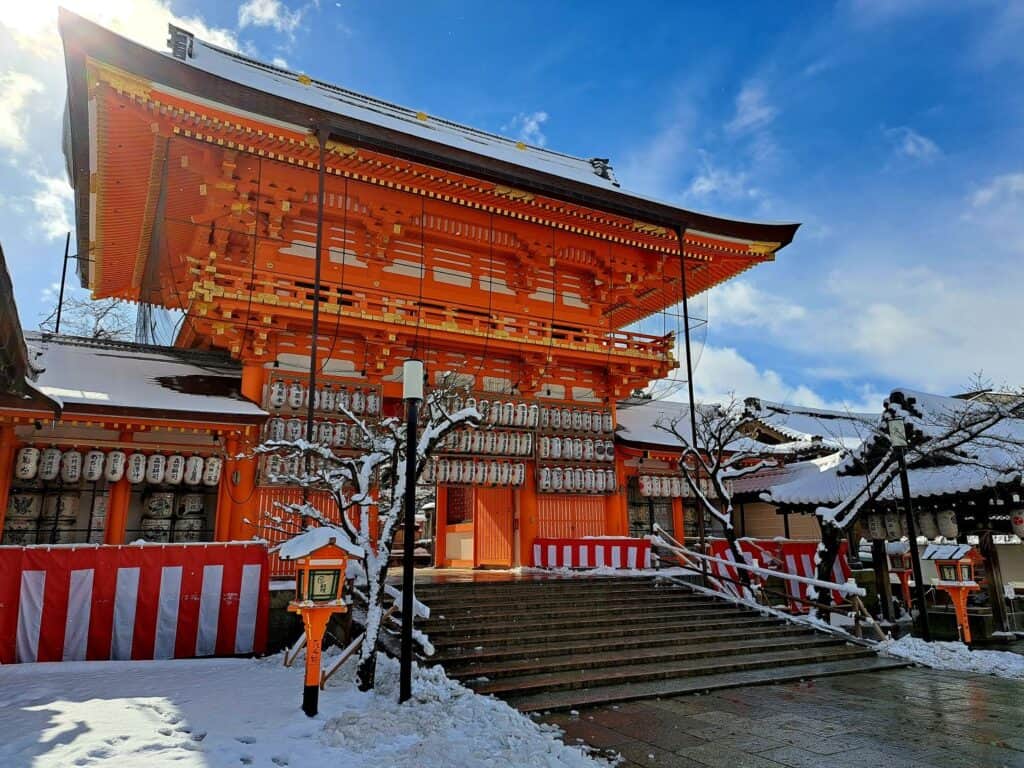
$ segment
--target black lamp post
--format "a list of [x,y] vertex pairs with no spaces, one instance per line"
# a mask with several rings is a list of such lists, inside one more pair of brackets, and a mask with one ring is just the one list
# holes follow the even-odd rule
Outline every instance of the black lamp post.
[[931,640],[921,563],[917,546],[917,535],[909,484],[905,454],[908,443],[904,419],[897,417],[887,419],[886,424],[890,442],[898,459],[906,522],[915,582],[915,596],[919,604],[921,637],[927,642]]
[[412,638],[414,618],[414,563],[415,527],[415,487],[416,483],[418,408],[423,399],[424,381],[424,366],[421,360],[407,360],[403,365],[403,398],[406,404],[407,430],[404,502],[403,571],[399,704],[407,701],[411,696]]

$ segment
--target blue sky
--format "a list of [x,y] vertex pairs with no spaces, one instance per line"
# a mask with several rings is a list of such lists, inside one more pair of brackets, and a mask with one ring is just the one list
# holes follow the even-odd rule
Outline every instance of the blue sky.
[[[710,293],[708,335],[695,380],[703,399],[730,391],[797,403],[875,409],[889,388],[907,386],[943,392],[960,391],[977,370],[998,384],[1023,385],[1024,242],[1024,4],[963,0],[852,0],[834,3],[411,2],[256,0],[210,3],[152,0],[81,0],[67,5],[154,47],[162,47],[169,19],[194,30],[200,36],[323,79],[435,114],[581,156],[609,156],[624,187],[703,211],[744,218],[804,222],[795,243],[767,264]],[[12,270],[24,325],[32,327],[51,305],[70,208],[59,141],[64,78],[55,27],[56,3],[41,0],[0,14],[0,169],[0,238]]]

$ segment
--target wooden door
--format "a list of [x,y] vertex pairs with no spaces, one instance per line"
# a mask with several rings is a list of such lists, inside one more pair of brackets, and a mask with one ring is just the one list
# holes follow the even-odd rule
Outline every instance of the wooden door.
[[476,566],[511,567],[513,555],[513,517],[514,503],[513,490],[509,488],[476,488],[474,494],[474,558]]

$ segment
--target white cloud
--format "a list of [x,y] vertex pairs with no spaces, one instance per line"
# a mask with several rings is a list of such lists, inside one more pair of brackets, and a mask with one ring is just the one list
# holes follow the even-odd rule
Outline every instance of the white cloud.
[[746,280],[734,279],[714,289],[711,293],[710,299],[716,325],[763,328],[778,332],[785,330],[786,326],[806,318],[807,310],[791,300],[768,293],[756,287]]
[[546,111],[536,111],[531,113],[519,113],[507,124],[502,127],[502,131],[515,135],[517,139],[525,143],[541,147],[546,145],[546,137],[541,128],[550,117]]
[[26,147],[26,133],[28,126],[28,117],[25,112],[33,94],[41,92],[44,88],[39,81],[23,72],[7,71],[0,75],[0,147],[16,152],[22,152]]
[[937,144],[931,139],[906,126],[895,127],[884,131],[885,136],[893,144],[895,153],[923,163],[930,163],[943,153]]
[[751,396],[792,405],[839,410],[868,411],[879,411],[885,394],[867,389],[860,391],[856,400],[828,400],[804,384],[793,385],[785,381],[779,373],[770,369],[762,370],[741,355],[735,348],[718,346],[704,346],[694,373],[695,398],[702,402],[721,402],[729,399],[732,394],[739,398]]
[[778,113],[778,109],[767,102],[763,86],[756,83],[747,83],[740,91],[736,98],[735,114],[731,121],[726,125],[726,130],[732,134],[743,134],[766,127],[773,122]]
[[708,153],[701,151],[701,160],[702,170],[694,176],[684,194],[684,199],[698,199],[712,197],[730,200],[745,198],[756,198],[759,194],[758,189],[750,185],[750,174],[744,171],[733,171],[714,165]]
[[238,8],[238,22],[241,29],[249,26],[268,27],[290,35],[299,27],[303,14],[303,8],[293,11],[278,0],[246,0]]
[[34,172],[30,174],[36,181],[38,186],[30,198],[37,217],[36,226],[47,239],[55,239],[63,236],[72,229],[71,222],[70,208],[73,198],[73,191],[63,177],[45,176]]
[[273,58],[271,63],[275,66],[284,69],[289,69],[289,64],[286,59],[278,56]]
[[231,50],[238,50],[240,46],[236,35],[232,30],[208,25],[200,15],[179,16],[172,11],[169,0],[33,0],[9,5],[0,16],[0,26],[9,30],[17,43],[23,48],[38,56],[49,59],[57,59],[63,54],[57,29],[58,5],[111,29],[116,32],[157,50],[165,50],[168,23],[187,29],[206,41]]
[[994,178],[986,185],[976,190],[970,197],[970,202],[974,208],[983,208],[999,204],[1011,203],[1024,200],[1024,173],[1019,172],[1001,175]]

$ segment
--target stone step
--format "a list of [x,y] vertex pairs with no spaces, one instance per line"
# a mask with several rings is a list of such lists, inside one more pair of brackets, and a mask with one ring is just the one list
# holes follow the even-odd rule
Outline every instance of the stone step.
[[416,594],[431,595],[486,595],[514,593],[518,594],[587,591],[649,589],[656,581],[668,588],[677,587],[667,580],[659,580],[653,577],[620,578],[606,577],[484,582],[473,582],[436,584],[428,583],[415,585]]
[[557,610],[591,606],[617,606],[668,603],[685,604],[715,602],[721,605],[722,601],[700,595],[695,595],[681,591],[664,592],[648,590],[642,593],[623,595],[614,594],[589,596],[585,595],[577,595],[562,599],[553,599],[543,596],[528,598],[516,596],[490,600],[430,600],[417,594],[417,599],[427,604],[431,609],[432,614],[450,612],[483,612],[505,610],[514,610],[524,612],[535,610]]
[[455,622],[466,623],[485,621],[499,621],[512,618],[533,620],[577,617],[585,618],[598,614],[614,613],[633,616],[666,612],[682,614],[692,610],[703,610],[729,607],[721,601],[705,599],[699,600],[685,600],[663,599],[604,604],[573,603],[564,607],[554,606],[522,608],[512,605],[451,609],[431,607],[431,616],[427,621],[419,620],[427,630],[435,623],[443,624]]
[[872,651],[859,646],[838,647],[830,644],[817,647],[756,653],[720,658],[702,658],[669,662],[659,662],[506,677],[496,680],[476,683],[471,681],[469,686],[479,693],[521,695],[532,692],[588,688],[734,672],[746,670],[858,658],[873,655]]
[[594,640],[572,640],[564,642],[543,642],[498,648],[483,647],[480,651],[470,648],[460,651],[453,649],[446,653],[439,653],[425,660],[427,663],[443,665],[447,671],[458,670],[468,665],[527,659],[537,659],[575,653],[626,651],[640,649],[673,647],[681,643],[722,642],[741,639],[777,638],[784,643],[787,638],[806,636],[811,633],[808,629],[779,624],[756,628],[742,626],[734,629],[720,629],[710,632],[691,632],[681,637],[675,633],[664,634],[653,633]]
[[612,589],[553,590],[549,591],[533,590],[498,592],[482,594],[463,593],[427,594],[416,591],[416,598],[430,605],[454,605],[497,604],[511,600],[520,601],[524,604],[547,604],[563,602],[570,600],[614,600],[625,601],[649,597],[676,595],[684,597],[689,597],[694,595],[683,587],[657,587],[648,586]]
[[630,636],[642,636],[645,632],[676,633],[685,634],[690,632],[727,630],[739,627],[759,628],[780,625],[779,619],[754,615],[748,617],[737,612],[726,618],[698,621],[682,619],[672,622],[649,624],[644,622],[612,625],[598,629],[580,629],[570,628],[556,632],[546,631],[525,633],[515,632],[505,635],[494,635],[483,638],[470,635],[461,637],[452,635],[439,637],[431,636],[431,642],[437,648],[485,646],[491,648],[523,645],[533,642],[564,642],[576,640],[615,638]]
[[661,664],[692,659],[722,658],[784,649],[791,650],[843,645],[841,640],[811,633],[803,636],[782,639],[775,637],[712,642],[678,644],[668,647],[653,647],[564,655],[458,666],[446,670],[449,677],[465,680],[478,678],[497,679],[527,674],[548,674],[573,670],[601,669],[654,663]]
[[551,632],[617,625],[630,625],[641,622],[647,625],[678,622],[682,620],[695,621],[726,617],[753,615],[752,611],[728,605],[719,605],[701,609],[689,609],[678,611],[659,610],[653,611],[633,611],[627,608],[595,614],[557,619],[534,618],[528,614],[511,621],[469,621],[432,619],[424,625],[424,629],[432,639],[456,636],[481,638],[493,635],[503,635],[511,631],[526,632],[546,629]]
[[779,684],[813,678],[878,671],[908,666],[907,662],[874,656],[861,658],[830,660],[676,678],[633,683],[596,686],[585,689],[560,690],[507,695],[502,698],[522,712],[540,712],[618,703],[635,700],[684,695],[751,685]]

